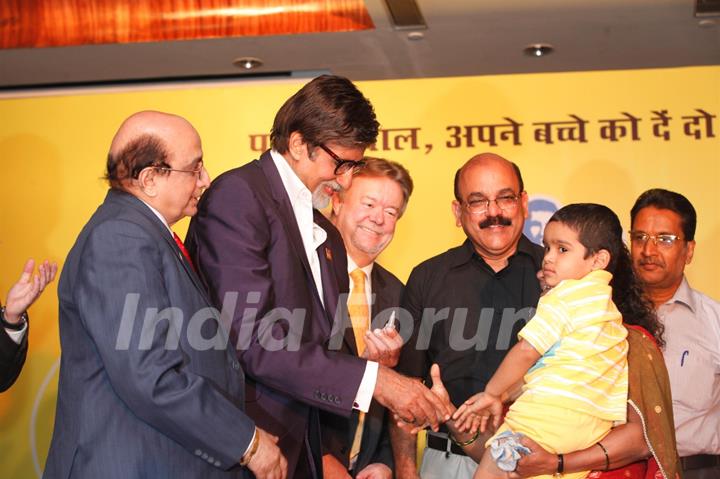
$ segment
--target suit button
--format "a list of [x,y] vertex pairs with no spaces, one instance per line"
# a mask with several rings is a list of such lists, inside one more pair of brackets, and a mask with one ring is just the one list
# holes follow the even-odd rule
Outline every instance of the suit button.
[[238,369],[239,371],[240,367],[239,362],[235,361],[232,364],[232,368],[237,371]]
[[214,466],[219,467],[221,466],[220,460],[219,462],[217,459],[214,463]]
[[327,394],[323,392],[322,394],[321,392],[321,398],[323,401],[327,401]]
[[213,464],[215,460],[212,456],[209,456],[207,460],[210,464]]
[[196,449],[194,453],[195,453],[196,456],[200,456],[202,455],[202,451],[198,449]]
[[339,397],[336,397],[335,400],[335,404],[340,405],[341,403],[341,401]]
[[203,458],[201,459],[207,460],[208,456],[208,454],[207,453],[203,453],[201,457]]

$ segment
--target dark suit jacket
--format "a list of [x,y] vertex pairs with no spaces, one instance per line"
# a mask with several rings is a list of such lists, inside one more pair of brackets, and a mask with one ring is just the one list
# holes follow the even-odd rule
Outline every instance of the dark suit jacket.
[[[360,453],[352,473],[353,477],[370,463],[384,463],[394,472],[394,466],[388,430],[386,409],[374,400],[365,418]],[[402,282],[390,272],[376,262],[372,269],[370,281],[375,300],[371,306],[372,328],[382,328],[389,319],[392,310],[399,307],[403,286]],[[333,454],[347,469],[349,461],[349,455],[358,421],[359,413],[354,411],[350,418],[346,418],[326,413],[321,414],[324,453]],[[351,326],[344,331],[343,351],[357,355],[357,348]],[[347,269],[344,274],[347,278]]]
[[0,325],[0,392],[3,392],[10,388],[16,380],[20,373],[24,364],[27,355],[29,330],[26,331],[20,344],[15,343],[9,336],[4,328]]
[[[233,340],[237,345],[237,352],[247,376],[247,411],[260,426],[279,437],[279,445],[288,460],[288,477],[298,477],[300,454],[310,449],[314,476],[322,474],[318,408],[349,416],[367,363],[359,358],[327,350],[326,345],[331,333],[333,307],[323,307],[312,274],[289,198],[270,153],[266,151],[260,159],[225,173],[216,179],[202,198],[198,213],[191,222],[187,245],[216,305],[229,304],[236,299],[235,307],[224,316],[232,322]],[[319,253],[321,264],[334,262],[341,259],[321,247]],[[329,227],[329,237],[340,237],[334,227]],[[287,338],[285,347],[273,338]]]
[[59,283],[61,362],[55,425],[44,477],[49,478],[221,478],[250,476],[236,464],[249,446],[255,423],[242,412],[244,400],[244,375],[224,332],[200,282],[160,219],[141,201],[129,194],[111,190],[102,204],[83,229],[66,260]]

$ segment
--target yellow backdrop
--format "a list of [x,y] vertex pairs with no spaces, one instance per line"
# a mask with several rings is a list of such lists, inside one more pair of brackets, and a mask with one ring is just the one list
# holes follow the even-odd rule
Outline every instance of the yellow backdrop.
[[[454,227],[450,206],[454,170],[473,154],[492,150],[520,164],[528,192],[537,202],[532,218],[542,223],[549,207],[540,200],[545,197],[555,205],[579,201],[603,202],[614,209],[628,227],[628,211],[637,195],[650,187],[664,187],[685,193],[699,211],[696,256],[687,273],[693,285],[718,299],[720,284],[716,279],[720,262],[715,243],[720,236],[718,212],[720,173],[720,67],[499,76],[363,82],[358,85],[374,104],[384,131],[375,154],[407,165],[417,186],[406,214],[399,223],[397,236],[380,261],[404,280],[415,264],[464,240],[462,231]],[[101,179],[110,139],[122,120],[137,110],[156,109],[184,115],[195,125],[203,138],[206,164],[212,176],[257,157],[278,106],[302,84],[301,80],[276,83],[173,87],[139,91],[67,93],[44,97],[0,100],[0,202],[0,296],[4,297],[28,257],[53,259],[61,264],[81,227],[104,197],[106,187]],[[0,395],[0,460],[5,477],[34,477],[44,465],[53,425],[59,352],[56,288],[54,283],[31,310],[30,354],[24,372],[10,392]],[[187,226],[186,221],[176,228],[182,236]]]

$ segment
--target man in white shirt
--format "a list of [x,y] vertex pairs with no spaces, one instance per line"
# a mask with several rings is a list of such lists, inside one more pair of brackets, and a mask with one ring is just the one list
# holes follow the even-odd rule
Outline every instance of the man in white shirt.
[[383,365],[348,354],[327,350],[340,288],[336,272],[346,268],[344,256],[341,236],[332,225],[325,229],[316,224],[311,192],[332,179],[349,188],[353,169],[361,164],[365,149],[376,142],[378,124],[371,104],[347,78],[325,75],[312,80],[285,102],[276,115],[270,136],[272,147],[260,159],[224,173],[213,182],[199,205],[198,215],[192,220],[188,234],[188,249],[217,306],[233,303],[234,309],[229,318],[238,356],[248,377],[247,411],[258,424],[279,437],[279,446],[288,459],[288,477],[322,477],[322,454],[320,436],[319,409],[349,417],[354,409],[367,412],[373,397],[409,421],[435,426],[449,411],[422,383],[398,374]]
[[[352,354],[374,359],[389,367],[396,366],[403,340],[394,328],[386,326],[398,312],[403,285],[399,279],[375,261],[392,240],[397,222],[404,213],[413,188],[412,180],[407,170],[398,163],[376,158],[365,158],[365,164],[354,173],[351,187],[332,196],[331,220],[341,233],[347,251],[349,284],[348,306],[351,326],[343,331],[342,349]],[[321,414],[324,452],[323,461],[325,479],[337,479],[353,477],[371,477],[375,479],[391,479],[394,467],[388,431],[386,409],[374,400],[367,414],[354,411],[350,418],[327,414]]]
[[643,282],[646,294],[653,303],[664,328],[665,347],[663,352],[671,383],[677,444],[685,479],[707,479],[720,477],[720,303],[691,288],[684,274],[684,267],[691,262],[695,247],[696,212],[687,198],[678,193],[661,189],[651,189],[640,195],[631,211],[631,253],[635,272]]
[[57,271],[57,264],[45,261],[38,266],[38,274],[33,276],[35,262],[30,258],[25,265],[21,277],[9,290],[4,306],[0,306],[0,321],[3,331],[0,331],[0,392],[7,390],[15,381],[21,372],[27,354],[28,342],[28,316],[26,311],[39,297],[46,286],[53,281]]

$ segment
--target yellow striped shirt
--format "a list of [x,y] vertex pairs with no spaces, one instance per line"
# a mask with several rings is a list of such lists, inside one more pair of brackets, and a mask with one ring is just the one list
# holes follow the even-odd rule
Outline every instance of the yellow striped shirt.
[[622,324],[622,317],[612,300],[611,273],[601,270],[592,272],[579,280],[564,280],[541,298],[535,315],[521,331],[519,336],[529,342],[542,356],[524,377],[524,391],[517,404],[543,402],[590,414],[602,419],[624,423],[626,419],[628,384],[627,359],[628,345],[626,339],[627,331]]

